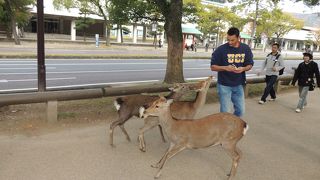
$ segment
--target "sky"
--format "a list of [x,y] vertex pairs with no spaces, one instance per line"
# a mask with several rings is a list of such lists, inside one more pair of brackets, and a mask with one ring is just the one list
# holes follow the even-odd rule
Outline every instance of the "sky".
[[320,14],[320,6],[315,6],[311,8],[304,5],[302,1],[298,2],[294,2],[293,0],[281,0],[281,3],[280,1],[279,5],[283,10],[284,11],[288,12],[301,13],[314,13],[319,12]]
[[[286,12],[301,13],[302,13],[306,14],[319,12],[320,14],[320,6],[315,6],[311,8],[305,5],[304,5],[302,1],[298,2],[295,2],[295,0],[280,0],[279,4],[278,4],[281,9]],[[234,3],[227,3],[227,6],[231,7],[232,6],[236,4]],[[264,3],[267,1],[265,0],[260,0]],[[251,8],[254,9],[255,9],[254,5],[252,5]],[[268,7],[267,5],[263,5],[264,7]]]

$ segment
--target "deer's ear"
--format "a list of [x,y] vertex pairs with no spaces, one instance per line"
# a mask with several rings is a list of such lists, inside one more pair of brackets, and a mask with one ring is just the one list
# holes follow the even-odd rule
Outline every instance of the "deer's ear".
[[148,109],[150,106],[147,104],[144,105],[140,107],[143,107],[144,109]]

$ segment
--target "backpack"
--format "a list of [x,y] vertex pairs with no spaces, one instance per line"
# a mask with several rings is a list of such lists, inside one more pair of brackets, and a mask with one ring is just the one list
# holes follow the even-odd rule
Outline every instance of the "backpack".
[[[274,65],[275,67],[275,64],[279,61],[277,61],[281,54],[277,54],[275,60],[273,67]],[[285,67],[283,67],[283,68],[279,70],[279,75],[283,75]],[[267,58],[270,54],[271,55],[271,53],[267,55]]]

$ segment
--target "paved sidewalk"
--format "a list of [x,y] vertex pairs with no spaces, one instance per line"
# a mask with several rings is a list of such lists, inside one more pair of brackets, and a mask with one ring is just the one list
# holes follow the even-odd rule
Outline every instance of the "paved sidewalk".
[[[138,150],[138,144],[136,140],[138,130],[142,125],[142,120],[134,119],[125,124],[133,142],[128,143],[119,128],[116,129],[114,140],[116,147],[112,149],[108,143],[108,137],[106,133],[106,124],[83,128],[76,128],[49,134],[29,137],[20,135],[10,136],[0,136],[0,180],[6,180],[127,180],[137,179],[142,180],[151,180],[157,171],[149,166],[158,161],[168,147],[168,143],[162,143],[157,128],[146,133],[147,152],[143,153]],[[250,128],[247,134],[240,142],[240,148],[243,153],[235,180],[320,180],[320,118],[320,111],[319,88],[309,95],[308,107],[300,114],[294,112],[297,101],[298,93],[294,92],[278,95],[277,101],[267,103],[263,105],[257,105],[258,98],[246,100],[247,111],[244,120],[248,122]],[[221,147],[212,147],[206,149],[186,150],[168,161],[160,178],[164,180],[225,180],[231,164],[231,160]],[[218,104],[207,104],[199,116],[203,116],[218,111]]]
[[[114,45],[107,47],[102,43],[100,47],[96,48],[94,43],[90,44],[76,43],[58,43],[46,43],[45,46],[46,51],[45,55],[50,58],[118,58],[167,58],[167,47],[157,48],[150,46],[145,46],[145,42],[143,46],[135,45],[131,44],[127,45]],[[34,42],[27,42],[23,41],[21,45],[15,45],[11,42],[0,42],[0,58],[9,58],[7,57],[16,58],[36,58],[37,50],[37,44]],[[212,49],[210,49],[206,53],[204,48],[199,47],[197,52],[189,51],[184,51],[184,58],[192,58],[211,59]],[[282,54],[287,58],[302,59],[302,52],[298,51],[283,51]],[[268,52],[263,52],[260,50],[253,50],[254,55],[255,59],[264,59]],[[320,58],[320,52],[314,52],[315,59]]]

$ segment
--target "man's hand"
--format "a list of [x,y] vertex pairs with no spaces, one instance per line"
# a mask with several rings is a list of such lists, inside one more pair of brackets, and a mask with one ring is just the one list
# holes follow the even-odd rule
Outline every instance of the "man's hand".
[[236,73],[241,73],[245,71],[244,67],[236,67],[233,72]]
[[273,67],[272,69],[275,73],[277,71],[276,67]]
[[237,67],[233,65],[229,65],[227,66],[226,66],[225,70],[229,72],[234,72]]

